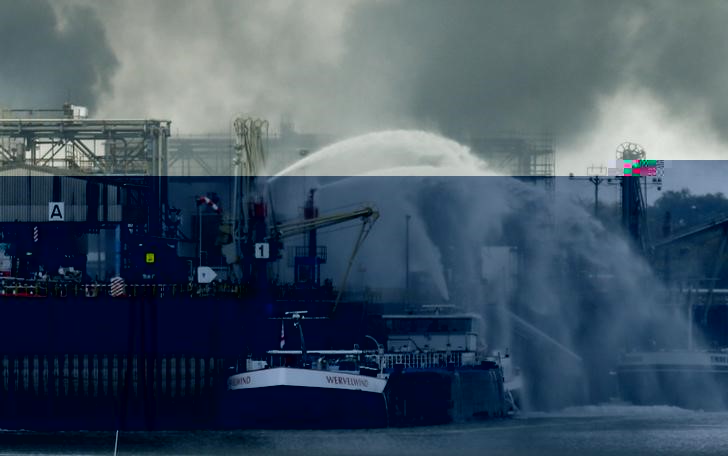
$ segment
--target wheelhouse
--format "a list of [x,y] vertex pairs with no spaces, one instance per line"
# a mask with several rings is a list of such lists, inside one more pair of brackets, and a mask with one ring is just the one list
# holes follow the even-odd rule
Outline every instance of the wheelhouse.
[[387,352],[474,352],[484,349],[479,343],[484,327],[482,316],[475,314],[451,314],[449,315],[382,315],[387,338]]

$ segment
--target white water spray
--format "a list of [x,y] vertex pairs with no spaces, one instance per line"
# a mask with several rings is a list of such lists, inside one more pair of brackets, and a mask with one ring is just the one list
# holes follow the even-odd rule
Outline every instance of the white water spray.
[[484,162],[473,156],[468,148],[453,141],[428,132],[398,130],[373,133],[345,140],[326,147],[293,164],[275,176],[479,176],[498,175],[490,170]]
[[[328,146],[279,172],[270,182],[275,183],[281,177],[314,176],[309,186],[318,188],[317,204],[323,211],[346,206],[356,201],[373,203],[386,223],[378,223],[357,263],[372,265],[390,260],[394,250],[403,245],[403,222],[406,214],[414,215],[410,230],[410,245],[415,246],[410,253],[411,272],[428,272],[442,300],[448,301],[449,297],[439,251],[430,238],[422,218],[417,216],[418,193],[424,182],[420,179],[408,179],[401,188],[396,180],[378,180],[382,187],[366,179],[348,179],[344,177],[443,176],[496,176],[484,162],[472,155],[468,148],[448,139],[423,131],[400,131],[373,132]],[[366,279],[385,289],[401,288],[405,279],[390,268],[368,267]],[[298,202],[288,197],[276,201],[276,210],[294,216]],[[329,244],[346,245],[350,238],[333,234],[326,239]],[[394,259],[395,269],[404,270],[401,255]],[[336,263],[332,270],[342,270]]]
[[[323,214],[365,202],[374,204],[382,215],[356,262],[367,273],[359,282],[378,288],[401,288],[404,284],[405,216],[410,214],[410,270],[430,279],[440,299],[489,316],[489,331],[493,344],[510,345],[512,335],[534,325],[528,336],[551,339],[551,351],[534,343],[528,357],[533,382],[538,383],[535,393],[550,397],[549,405],[566,403],[576,395],[583,397],[587,389],[586,378],[602,378],[620,351],[647,339],[665,345],[684,324],[658,307],[664,295],[645,261],[631,252],[628,242],[619,235],[608,231],[579,205],[516,179],[498,176],[464,146],[432,134],[418,131],[392,131],[365,135],[326,147],[280,172],[272,181],[276,210],[295,219],[302,200],[300,181],[286,189],[286,177],[308,175],[306,186],[318,188],[317,203]],[[486,246],[507,246],[517,248],[523,261],[516,289],[497,277],[483,277],[482,248]],[[336,252],[346,252],[355,235],[354,230],[320,233],[321,241]],[[580,274],[586,270],[608,275],[609,283],[589,282]],[[332,255],[327,266],[332,271],[342,271],[347,260],[344,255]],[[561,352],[576,352],[586,361],[582,364],[575,363],[573,353],[564,359],[553,356],[553,347],[562,347]],[[505,312],[492,312],[505,307],[517,313],[528,325],[519,324]]]

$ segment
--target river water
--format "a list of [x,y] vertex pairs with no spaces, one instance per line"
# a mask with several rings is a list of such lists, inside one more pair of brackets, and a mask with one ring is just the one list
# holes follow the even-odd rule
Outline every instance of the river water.
[[[554,413],[530,413],[511,419],[427,427],[364,430],[308,431],[268,431],[132,432],[119,434],[118,455],[214,455],[280,455],[308,454],[327,455],[425,455],[455,454],[502,455],[675,455],[679,454],[702,455],[728,455],[728,412],[713,413],[684,410],[672,407],[643,407],[607,405],[573,408]],[[2,431],[0,435],[0,455],[79,455],[114,454],[114,434],[97,432],[47,433]]]

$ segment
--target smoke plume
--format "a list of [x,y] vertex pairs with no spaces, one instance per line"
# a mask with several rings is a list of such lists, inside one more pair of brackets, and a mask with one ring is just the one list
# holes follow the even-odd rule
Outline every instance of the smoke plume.
[[48,0],[20,1],[0,0],[0,34],[2,70],[0,74],[0,106],[7,108],[59,108],[66,101],[95,108],[100,94],[111,92],[110,79],[117,67],[117,61],[106,37],[105,27],[93,9],[75,4],[60,5],[56,10]]
[[582,172],[589,160],[605,165],[617,144],[627,140],[641,143],[653,158],[685,158],[689,148],[693,158],[723,158],[728,106],[722,77],[727,67],[723,44],[727,39],[728,4],[716,1],[642,0],[591,1],[483,0],[306,1],[282,0],[269,2],[247,1],[138,0],[97,2],[78,0],[20,2],[0,1],[3,42],[3,72],[0,78],[4,105],[49,105],[68,98],[98,108],[97,117],[169,117],[181,133],[229,132],[231,118],[240,113],[269,118],[275,125],[282,114],[290,114],[301,130],[345,135],[390,128],[414,128],[443,133],[463,140],[499,132],[555,134],[563,158],[579,159],[561,172]]

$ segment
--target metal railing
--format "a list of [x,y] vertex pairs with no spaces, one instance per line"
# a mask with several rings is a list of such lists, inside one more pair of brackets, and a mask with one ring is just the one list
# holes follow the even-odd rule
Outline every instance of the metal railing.
[[[75,282],[71,282],[13,279],[0,279],[0,296],[7,297],[49,297],[96,298],[106,296],[113,296],[111,284],[103,283],[86,284]],[[245,296],[248,292],[246,285],[227,283],[200,284],[192,283],[184,284],[124,284],[122,293],[115,296],[122,298],[149,297],[159,298],[183,296],[199,297],[207,296],[230,295],[240,297]]]
[[458,367],[462,365],[462,355],[458,352],[453,353],[439,352],[431,353],[412,353],[390,354],[377,355],[382,369],[390,369],[397,365],[402,365],[406,368],[416,368],[420,369],[427,368],[439,368],[451,365]]

